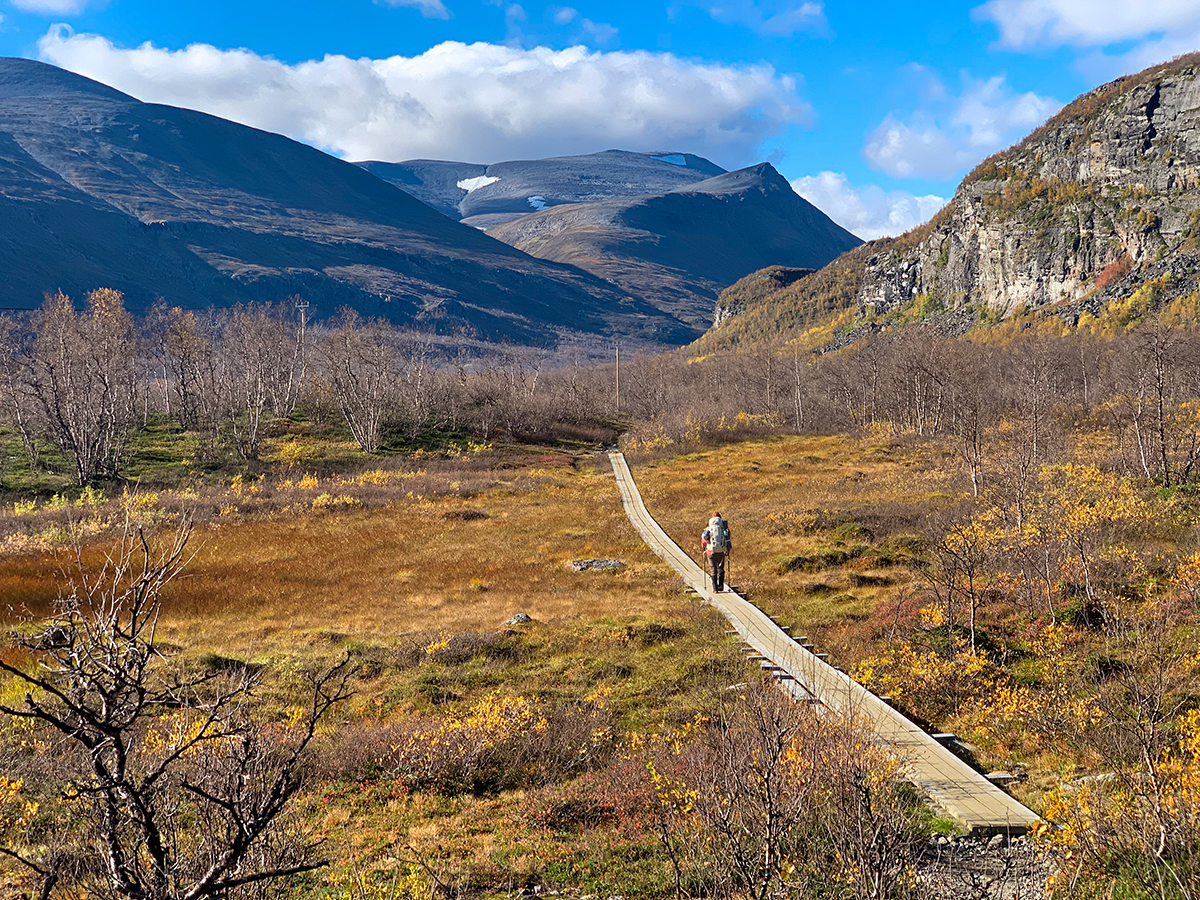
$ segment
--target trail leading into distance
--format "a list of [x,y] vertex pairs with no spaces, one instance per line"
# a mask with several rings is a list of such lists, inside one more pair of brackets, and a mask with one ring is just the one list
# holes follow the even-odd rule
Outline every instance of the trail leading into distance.
[[686,583],[727,618],[744,642],[758,652],[780,677],[780,686],[800,702],[818,702],[833,713],[861,725],[898,758],[911,781],[970,832],[1022,834],[1039,822],[1039,817],[971,767],[909,719],[791,637],[765,613],[728,587],[721,593],[711,591],[706,573],[670,538],[647,511],[623,454],[612,451],[609,456],[627,515],[649,547],[679,574]]

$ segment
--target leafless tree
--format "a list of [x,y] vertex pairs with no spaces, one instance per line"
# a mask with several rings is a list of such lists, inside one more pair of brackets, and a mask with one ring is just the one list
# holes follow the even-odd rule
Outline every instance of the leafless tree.
[[69,297],[60,292],[47,297],[34,322],[35,337],[30,354],[30,385],[52,438],[74,461],[77,481],[82,485],[99,474],[115,474],[131,425],[135,408],[136,344],[132,318],[124,309],[122,293],[104,287],[88,293],[86,311],[78,314]]
[[39,468],[40,457],[32,415],[36,402],[31,390],[28,363],[28,341],[23,335],[23,330],[15,320],[6,316],[0,316],[0,408],[6,411],[7,417],[19,435],[31,469],[35,471]]
[[321,346],[325,370],[348,427],[362,450],[371,454],[379,450],[383,422],[396,406],[398,389],[404,366],[395,330],[387,323],[379,320],[363,321],[353,310],[343,310],[328,332]]
[[276,321],[263,308],[239,306],[232,312],[223,329],[220,343],[224,415],[238,453],[244,459],[256,459],[263,434],[262,430],[271,398],[271,385],[275,378],[274,367],[277,355],[276,347],[281,337]]
[[[245,667],[198,671],[167,661],[156,640],[161,591],[183,568],[189,529],[185,524],[166,545],[154,550],[141,532],[129,526],[100,570],[90,573],[81,561],[59,612],[34,634],[19,634],[13,639],[36,663],[26,668],[0,659],[0,669],[27,688],[23,702],[0,705],[1,712],[57,737],[66,769],[80,775],[59,786],[78,824],[58,836],[73,852],[11,844],[0,849],[41,877],[44,898],[58,885],[86,896],[132,900],[195,900],[206,897],[234,898],[250,886],[324,865],[285,813],[300,784],[303,762],[319,718],[347,695],[348,659],[310,680],[308,709],[293,726],[270,725],[255,718],[257,676]],[[67,872],[63,860],[72,857],[84,861]]]
[[208,433],[211,442],[215,440],[222,412],[220,405],[222,382],[218,344],[220,326],[216,310],[206,315],[158,304],[149,312],[147,326],[154,352],[168,387],[167,413],[171,412],[170,397],[175,396],[174,411],[181,425],[186,429]]

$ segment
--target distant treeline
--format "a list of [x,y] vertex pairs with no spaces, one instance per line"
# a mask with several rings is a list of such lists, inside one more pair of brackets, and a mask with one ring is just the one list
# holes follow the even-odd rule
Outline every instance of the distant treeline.
[[832,354],[811,353],[786,345],[700,359],[688,358],[687,350],[623,360],[620,365],[549,367],[550,353],[526,347],[496,347],[489,354],[457,352],[446,338],[409,330],[347,311],[317,324],[306,322],[297,303],[243,305],[227,310],[188,311],[159,304],[138,320],[125,309],[120,292],[102,288],[89,294],[81,311],[63,293],[48,297],[40,310],[24,318],[0,317],[0,421],[18,432],[33,470],[41,465],[39,446],[54,445],[73,463],[78,482],[118,476],[129,436],[152,417],[167,416],[200,437],[200,453],[254,460],[270,421],[301,415],[319,423],[341,419],[366,454],[435,430],[532,441],[569,437],[601,440],[623,427],[634,451],[712,442],[749,430],[835,432],[868,429],[943,438],[953,445],[977,490],[997,455],[1026,457],[1029,464],[1055,460],[1088,431],[1104,436],[1114,466],[1170,485],[1195,479],[1200,458],[1200,331],[1151,319],[1114,336],[1013,329],[946,338],[918,326],[873,336]]

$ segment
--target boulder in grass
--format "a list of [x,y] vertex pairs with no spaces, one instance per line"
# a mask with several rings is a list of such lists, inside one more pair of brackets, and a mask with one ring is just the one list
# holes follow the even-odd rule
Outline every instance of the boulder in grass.
[[506,625],[514,625],[529,624],[534,620],[526,613],[521,612],[515,614],[504,623]]
[[573,560],[570,564],[570,568],[577,572],[592,571],[611,572],[615,572],[624,568],[626,564],[614,559],[594,558]]

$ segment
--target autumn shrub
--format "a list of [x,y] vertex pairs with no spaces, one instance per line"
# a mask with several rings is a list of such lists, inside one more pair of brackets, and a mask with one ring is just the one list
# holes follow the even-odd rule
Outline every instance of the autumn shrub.
[[698,718],[687,726],[653,735],[645,746],[647,770],[655,799],[655,828],[673,869],[677,896],[831,896],[879,900],[919,896],[915,864],[931,826],[919,800],[903,787],[898,764],[844,723],[825,720],[783,698],[769,683],[752,685],[719,703],[712,716]]
[[655,800],[639,758],[629,755],[613,757],[606,766],[589,771],[565,783],[552,785],[529,793],[523,805],[524,815],[537,826],[556,831],[575,831],[606,827],[627,827],[640,828],[648,826]]
[[990,695],[996,686],[997,669],[985,655],[971,653],[964,637],[960,634],[953,637],[949,650],[924,649],[905,639],[897,641],[876,656],[861,660],[854,667],[854,677],[875,693],[892,697],[905,708],[929,722],[946,721],[959,713],[964,707]]
[[1059,871],[1052,881],[1057,893],[1066,896],[1098,896],[1106,884],[1121,883],[1126,889],[1126,896],[1186,900],[1200,895],[1200,710],[1193,710],[1180,721],[1175,741],[1159,754],[1131,767],[1120,767],[1105,777],[1093,777],[1062,785],[1051,793],[1045,818],[1056,827],[1044,835],[1044,841],[1054,854]]
[[1102,289],[1112,282],[1118,279],[1130,271],[1132,267],[1132,260],[1128,255],[1124,255],[1117,260],[1105,266],[1096,276],[1095,285],[1097,289]]
[[315,747],[310,770],[313,776],[323,781],[364,782],[386,776],[393,766],[394,747],[406,737],[405,729],[395,723],[379,722],[366,719],[357,719],[343,723],[320,740]]
[[813,572],[840,566],[860,557],[870,549],[866,544],[836,545],[821,547],[807,553],[781,557],[776,560],[775,566],[777,572],[781,573],[798,571]]
[[551,707],[524,697],[493,691],[463,712],[450,712],[441,717],[409,724],[393,748],[389,769],[413,788],[449,794],[481,793],[548,783],[588,770],[606,761],[617,743],[612,716],[602,698],[597,697],[579,706],[568,704]]

